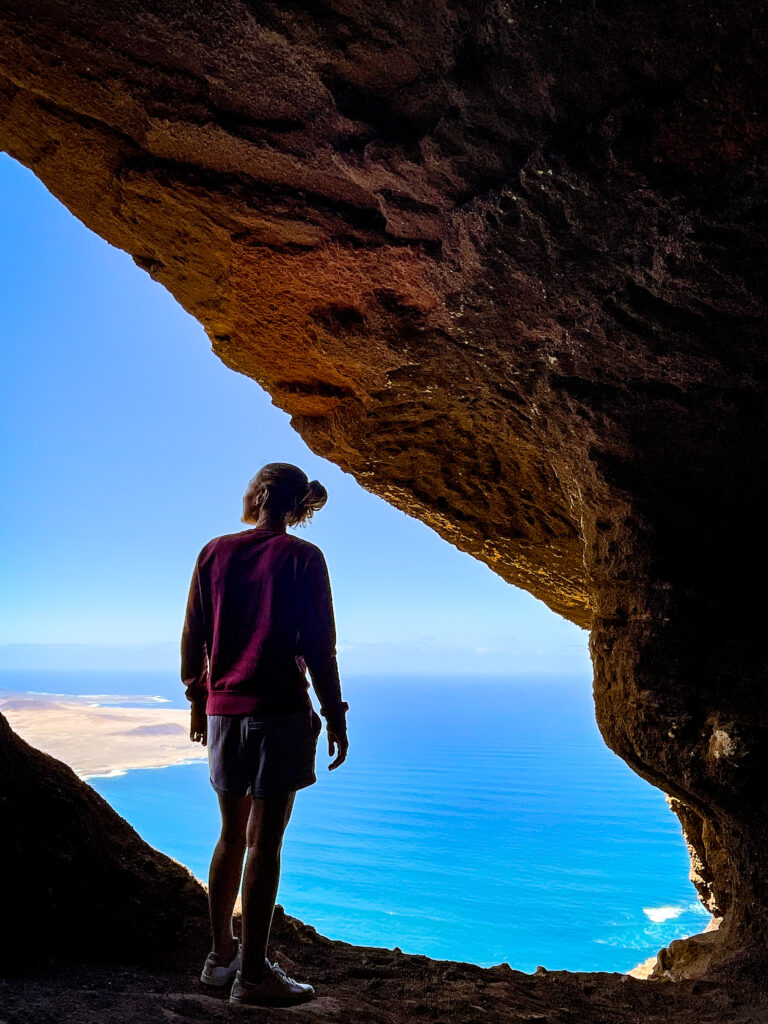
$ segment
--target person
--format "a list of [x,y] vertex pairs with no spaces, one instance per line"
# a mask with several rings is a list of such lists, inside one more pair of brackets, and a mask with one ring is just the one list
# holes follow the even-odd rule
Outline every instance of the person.
[[[242,521],[254,528],[213,539],[201,549],[193,572],[181,642],[181,674],[191,706],[190,739],[208,746],[211,783],[218,795],[222,827],[210,864],[209,893],[212,946],[201,975],[203,984],[222,987],[232,982],[230,1002],[257,1005],[288,1005],[314,998],[312,986],[296,982],[266,955],[279,878],[281,845],[297,791],[315,783],[315,753],[322,722],[311,706],[307,669],[326,724],[331,771],[339,767],[347,757],[346,703],[342,699],[335,649],[335,628],[329,577],[321,549],[287,532],[287,527],[305,524],[328,500],[325,488],[291,464],[273,463],[264,466],[250,482],[244,497]],[[242,942],[233,934],[232,917],[242,873]]]

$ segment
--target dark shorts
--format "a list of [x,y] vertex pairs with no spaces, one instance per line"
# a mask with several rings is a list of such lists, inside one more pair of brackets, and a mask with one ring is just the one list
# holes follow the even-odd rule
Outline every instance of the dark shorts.
[[317,741],[322,722],[315,711],[297,713],[258,715],[209,715],[207,740],[211,783],[216,791],[228,796],[241,797],[249,795],[258,798],[293,792],[316,783],[314,766]]

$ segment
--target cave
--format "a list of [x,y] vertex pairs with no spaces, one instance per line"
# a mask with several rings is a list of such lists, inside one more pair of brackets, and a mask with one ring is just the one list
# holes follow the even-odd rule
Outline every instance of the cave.
[[[706,0],[697,6],[542,2],[535,6],[401,1],[391,5],[219,2],[95,4],[93,0],[5,2],[0,6],[0,147],[28,167],[85,224],[130,256],[202,323],[219,358],[266,388],[311,448],[392,504],[415,514],[447,540],[590,632],[597,720],[604,740],[634,771],[667,794],[683,828],[701,901],[722,923],[717,931],[662,952],[658,972],[670,978],[707,977],[721,965],[764,962],[768,938],[768,826],[764,624],[759,584],[765,562],[759,540],[766,494],[766,195],[765,24],[754,6]],[[10,775],[35,760],[4,732],[5,758]]]

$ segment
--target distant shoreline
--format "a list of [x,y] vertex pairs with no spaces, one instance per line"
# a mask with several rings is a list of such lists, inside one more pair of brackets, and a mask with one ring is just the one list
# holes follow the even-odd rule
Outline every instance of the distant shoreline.
[[[106,706],[96,703],[92,696],[87,703],[74,697],[50,695],[2,694],[0,698],[0,710],[13,728],[25,741],[67,764],[83,779],[121,775],[130,770],[142,768],[160,768],[207,759],[207,749],[189,740],[189,715],[187,711],[160,706],[151,697],[146,700],[154,706]],[[103,698],[112,703],[120,699]]]

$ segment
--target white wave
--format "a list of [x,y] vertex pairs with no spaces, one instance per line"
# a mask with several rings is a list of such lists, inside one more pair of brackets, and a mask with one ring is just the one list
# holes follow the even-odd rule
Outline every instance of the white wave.
[[103,772],[76,772],[79,778],[86,782],[92,779],[107,779],[125,776],[128,772],[161,770],[165,768],[199,764],[208,756],[201,751],[200,756],[157,764],[128,765],[124,767],[109,769]]
[[171,698],[158,695],[114,694],[77,694],[30,690],[17,692],[0,690],[0,702],[4,708],[16,710],[22,707],[27,707],[31,704],[43,705],[54,702],[71,703],[82,703],[89,707],[129,705],[147,705],[171,703]]
[[677,906],[663,906],[655,908],[643,908],[643,912],[653,923],[661,923],[678,918],[685,912],[685,908]]
[[111,694],[77,694],[65,699],[86,703],[92,707],[116,705],[135,705],[170,703],[170,698],[156,695],[133,695]]

